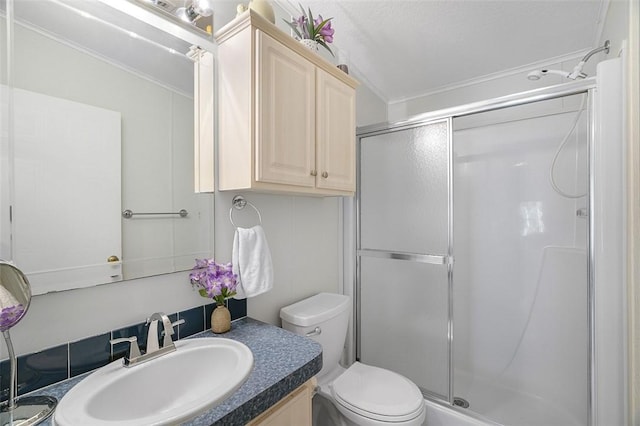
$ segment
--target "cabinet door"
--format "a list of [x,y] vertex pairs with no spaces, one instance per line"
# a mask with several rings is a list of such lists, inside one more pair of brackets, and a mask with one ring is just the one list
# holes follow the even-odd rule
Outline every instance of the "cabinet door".
[[348,191],[355,192],[355,90],[324,71],[317,69],[317,89],[316,93],[317,101],[317,140],[316,144],[317,154],[317,180],[316,184],[318,188]]
[[312,404],[313,390],[318,383],[312,378],[278,402],[264,413],[247,424],[247,426],[312,426]]
[[255,169],[256,181],[310,187],[315,185],[315,160],[315,67],[310,62],[260,31],[256,31],[256,40],[258,63],[256,102],[256,158]]

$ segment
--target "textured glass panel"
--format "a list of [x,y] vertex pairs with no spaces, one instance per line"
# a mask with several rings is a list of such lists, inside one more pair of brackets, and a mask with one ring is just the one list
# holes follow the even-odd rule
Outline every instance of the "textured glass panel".
[[361,361],[368,364],[392,370],[408,377],[421,388],[440,395],[444,398],[448,392],[448,352],[447,329],[448,312],[447,269],[444,265],[433,265],[396,260],[361,257],[361,294],[362,298],[361,327]]
[[[517,108],[489,113],[459,122],[454,120],[454,185],[454,255],[456,260],[454,278],[454,387],[455,395],[466,399],[474,411],[502,424],[517,425],[587,425],[587,365],[588,343],[587,314],[587,219],[575,213],[586,206],[586,197],[568,198],[553,190],[549,177],[551,164],[558,149],[577,116],[575,109],[580,103],[580,96],[532,104],[527,108]],[[559,154],[553,171],[556,185],[569,194],[587,194],[587,115],[585,111]],[[565,105],[564,113],[549,114]]]
[[448,182],[448,122],[439,122],[420,127],[363,138],[361,145],[361,248],[432,254],[447,254]]

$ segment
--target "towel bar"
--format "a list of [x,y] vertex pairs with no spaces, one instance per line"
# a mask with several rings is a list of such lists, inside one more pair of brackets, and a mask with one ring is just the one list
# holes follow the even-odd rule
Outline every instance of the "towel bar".
[[134,212],[129,209],[125,209],[122,213],[123,218],[128,219],[132,218],[133,216],[140,215],[178,215],[183,218],[187,216],[189,212],[185,209],[182,209],[178,212]]

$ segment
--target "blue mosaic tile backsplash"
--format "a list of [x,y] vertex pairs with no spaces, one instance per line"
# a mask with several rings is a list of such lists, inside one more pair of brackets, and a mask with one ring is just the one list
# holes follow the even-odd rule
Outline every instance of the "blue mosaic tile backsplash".
[[[142,322],[133,325],[51,348],[35,353],[23,355],[17,358],[18,382],[18,396],[35,390],[99,368],[113,361],[123,357],[128,349],[128,343],[117,344],[112,347],[108,341],[115,338],[136,336],[141,350],[146,349],[147,331],[146,323]],[[177,335],[174,340],[187,337],[211,328],[211,315],[216,303],[212,303],[168,315],[172,322],[182,319],[186,322],[177,327]],[[0,402],[8,399],[10,375],[10,364],[8,359],[0,363]],[[239,300],[229,299],[227,305],[231,313],[231,319],[236,320],[247,316],[247,308],[246,299]]]

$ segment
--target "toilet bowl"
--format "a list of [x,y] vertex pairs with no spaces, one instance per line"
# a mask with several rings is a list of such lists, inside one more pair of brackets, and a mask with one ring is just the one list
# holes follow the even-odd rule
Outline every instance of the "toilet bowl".
[[[425,419],[425,406],[423,397],[417,386],[404,376],[388,370],[356,362],[346,369],[339,364],[346,336],[352,302],[348,296],[329,293],[321,293],[280,309],[283,328],[300,335],[305,335],[319,342],[323,349],[323,367],[317,375],[320,396],[331,402],[338,411],[341,425],[374,426],[420,426]],[[336,419],[332,418],[330,424],[335,425]],[[317,419],[320,426],[323,419]]]

